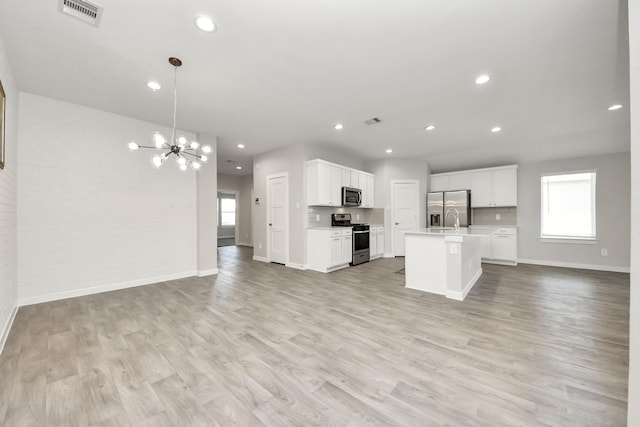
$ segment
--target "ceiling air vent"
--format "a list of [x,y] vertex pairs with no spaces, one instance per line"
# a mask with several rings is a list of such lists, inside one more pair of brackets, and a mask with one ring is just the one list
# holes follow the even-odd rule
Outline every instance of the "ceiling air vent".
[[98,5],[85,0],[59,0],[59,9],[61,12],[76,18],[91,25],[98,27],[102,16],[103,8]]
[[373,118],[366,120],[362,123],[364,123],[367,125],[374,125],[380,123],[382,120],[376,117],[373,117]]

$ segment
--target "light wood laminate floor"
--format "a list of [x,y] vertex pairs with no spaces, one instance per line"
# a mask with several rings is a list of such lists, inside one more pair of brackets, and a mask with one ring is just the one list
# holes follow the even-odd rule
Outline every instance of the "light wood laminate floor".
[[373,425],[396,426],[499,426],[503,425],[622,426],[626,423],[628,347],[629,275],[524,265],[516,267],[483,265],[484,274],[463,303],[404,288],[404,276],[395,272],[403,267],[403,259],[382,259],[329,274],[292,270],[279,265],[251,261],[251,248],[227,247],[220,249],[220,274],[205,278],[192,278],[20,308],[0,361],[0,426],[206,426]]

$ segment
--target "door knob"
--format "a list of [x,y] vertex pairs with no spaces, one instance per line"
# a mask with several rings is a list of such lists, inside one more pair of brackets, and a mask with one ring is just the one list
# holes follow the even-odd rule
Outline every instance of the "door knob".
[[395,225],[399,225],[398,221],[397,223],[396,221]]
[[272,223],[267,224],[270,226],[272,226]]

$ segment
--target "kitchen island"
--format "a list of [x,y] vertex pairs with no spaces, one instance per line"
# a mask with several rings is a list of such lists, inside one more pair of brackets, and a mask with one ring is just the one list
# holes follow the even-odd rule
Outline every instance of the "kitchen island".
[[482,274],[481,261],[481,247],[482,239],[487,239],[489,235],[466,228],[461,228],[457,230],[440,228],[429,228],[405,232],[405,286],[409,288],[444,295],[448,298],[459,300],[463,300]]

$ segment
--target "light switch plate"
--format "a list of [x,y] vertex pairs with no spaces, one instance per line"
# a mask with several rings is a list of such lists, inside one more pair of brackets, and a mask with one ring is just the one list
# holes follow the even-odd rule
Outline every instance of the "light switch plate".
[[500,220],[501,218],[501,214],[496,214],[495,217],[496,220]]

